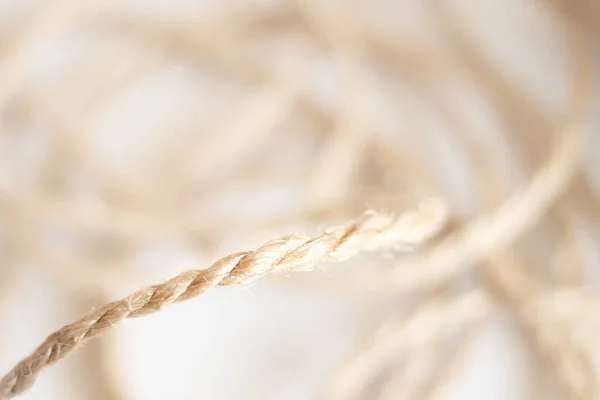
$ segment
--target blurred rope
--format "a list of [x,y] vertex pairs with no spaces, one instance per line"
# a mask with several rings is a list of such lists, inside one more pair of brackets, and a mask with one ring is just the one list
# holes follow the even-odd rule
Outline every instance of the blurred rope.
[[[335,223],[367,208],[398,212],[428,196],[446,195],[444,180],[427,150],[418,152],[412,139],[425,124],[412,112],[396,109],[404,126],[399,127],[373,120],[370,110],[374,92],[383,98],[385,90],[374,85],[378,74],[395,80],[394,94],[404,93],[405,83],[425,107],[449,128],[446,134],[457,145],[472,174],[481,210],[473,219],[453,214],[456,224],[415,254],[399,258],[391,269],[378,265],[367,270],[349,271],[324,283],[311,276],[285,279],[286,285],[360,295],[366,290],[389,299],[408,291],[424,295],[413,314],[395,325],[390,337],[376,336],[371,347],[341,366],[328,391],[329,398],[423,398],[439,395],[451,365],[459,365],[494,309],[507,307],[541,359],[542,368],[555,378],[561,393],[568,398],[596,398],[598,393],[597,372],[591,358],[600,326],[597,295],[591,290],[577,236],[579,218],[599,229],[600,209],[597,194],[581,170],[593,76],[590,44],[595,13],[589,12],[584,25],[577,23],[586,13],[578,6],[552,1],[564,14],[552,14],[564,30],[573,66],[570,98],[558,125],[526,90],[508,81],[504,73],[482,52],[452,4],[439,0],[427,5],[444,50],[406,34],[391,34],[378,25],[366,22],[367,3],[336,9],[315,2],[292,1],[269,11],[244,11],[202,22],[193,17],[172,23],[133,17],[113,4],[61,2],[35,12],[16,33],[2,34],[0,73],[1,149],[9,154],[24,134],[16,132],[19,124],[41,126],[53,132],[47,139],[50,155],[33,181],[21,180],[5,161],[0,183],[3,245],[0,300],[9,307],[19,267],[29,261],[46,268],[78,293],[91,292],[106,300],[117,282],[125,286],[138,285],[144,276],[130,266],[136,253],[166,236],[212,254],[228,239],[267,236],[291,227]],[[232,118],[213,123],[198,109],[174,127],[171,138],[156,155],[148,157],[145,173],[138,178],[123,178],[86,143],[97,113],[133,86],[180,62],[197,72],[206,71],[253,95],[232,108]],[[114,50],[106,43],[48,88],[31,82],[26,61],[37,49],[87,28],[118,36],[136,49]],[[503,152],[516,154],[523,174],[536,173],[518,189],[503,171],[493,145],[485,141],[467,116],[471,113],[440,88],[465,77],[474,82],[504,128]],[[265,186],[295,186],[298,205],[294,211],[248,221],[217,215],[213,209],[230,190],[234,197],[242,184],[258,191]],[[331,71],[339,98],[333,106],[319,98],[312,86],[324,60]],[[281,67],[258,47],[280,37],[294,39],[283,48],[294,60]],[[58,228],[69,232],[83,248],[60,249],[42,238],[41,231]],[[445,334],[458,324],[466,330],[464,341],[444,366],[437,355],[449,346]],[[477,288],[470,294],[458,294],[446,287],[476,266]],[[121,380],[111,376],[111,366],[96,369],[112,398],[125,398]],[[76,169],[97,192],[92,196],[76,193],[66,183]],[[89,365],[114,363],[113,347],[107,343]],[[439,329],[437,337],[423,336],[422,318]],[[309,150],[301,158],[291,152],[302,142]],[[294,160],[290,168],[268,163],[283,158]],[[35,369],[28,365],[17,375],[24,380]],[[480,313],[465,307],[474,298]],[[40,359],[55,358],[56,348]],[[393,354],[404,354],[402,363]]]

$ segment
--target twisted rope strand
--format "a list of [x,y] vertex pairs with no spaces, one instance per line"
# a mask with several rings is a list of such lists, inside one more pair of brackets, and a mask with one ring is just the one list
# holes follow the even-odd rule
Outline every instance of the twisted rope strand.
[[342,261],[351,257],[360,251],[368,251],[400,245],[418,245],[440,231],[448,217],[444,204],[436,199],[423,203],[415,210],[406,213],[397,218],[372,212],[366,214],[357,222],[328,229],[324,234],[313,239],[302,235],[294,235],[272,240],[255,250],[232,254],[220,259],[207,269],[186,271],[163,283],[141,289],[123,299],[104,306],[92,312],[75,322],[60,329],[52,334],[29,356],[16,365],[0,382],[0,398],[8,399],[23,392],[32,385],[38,373],[45,367],[54,363],[85,342],[109,329],[123,319],[142,316],[159,311],[168,304],[193,298],[219,285],[247,284],[270,272],[285,271],[283,272],[310,270],[319,261]]

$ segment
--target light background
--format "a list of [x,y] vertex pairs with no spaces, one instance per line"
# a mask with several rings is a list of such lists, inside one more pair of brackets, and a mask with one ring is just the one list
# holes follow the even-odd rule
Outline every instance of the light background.
[[[121,369],[127,399],[318,399],[336,368],[390,311],[389,305],[350,296],[260,282],[249,288],[238,287],[218,288],[194,300],[169,307],[166,311],[126,322],[115,328],[116,336],[101,339],[116,340],[116,366]],[[462,0],[454,3],[485,51],[513,81],[527,88],[552,113],[558,113],[564,105],[568,72],[564,41],[546,11],[534,3],[514,0]],[[107,105],[90,126],[88,136],[91,144],[120,173],[138,174],[136,158],[154,146],[160,146],[170,132],[159,125],[170,113],[228,105],[231,97],[217,86],[204,96],[186,88],[186,70],[173,68],[134,90],[129,90],[116,105]],[[6,371],[49,333],[90,308],[90,304],[76,304],[73,290],[48,273],[31,265],[22,267],[9,305],[3,310],[0,334],[0,370]],[[446,391],[448,399],[526,399],[538,376],[531,371],[534,366],[528,350],[507,315],[497,314],[478,342],[474,355]],[[88,399],[86,387],[95,381],[85,372],[83,357],[99,345],[97,341],[45,371],[31,390],[21,399]],[[198,264],[207,265],[212,256],[199,254],[183,245],[149,249],[139,260],[145,271],[138,284],[116,282],[108,297],[116,299],[140,285],[155,282]],[[435,139],[437,126],[420,136],[429,143],[429,157],[438,163],[438,171],[444,171],[456,208],[468,215],[474,212],[476,202],[467,167],[451,146]],[[426,18],[419,1],[373,1],[373,21],[431,42],[436,41],[432,22]],[[274,188],[235,206],[235,199],[223,206],[226,212],[255,216],[289,206],[295,199],[294,188]],[[153,18],[195,16],[206,19],[219,8],[194,2],[138,1],[134,6]],[[468,91],[455,90],[456,101],[469,108],[469,115],[482,129],[482,135],[503,135],[501,128]],[[264,236],[238,235],[222,246],[219,254],[260,244]],[[61,53],[41,51],[34,59],[33,75],[45,68],[60,68]],[[322,97],[337,96],[326,67],[314,91]],[[374,99],[369,110],[369,119],[387,125],[392,120]],[[268,3],[255,1],[250,5],[227,0],[219,7],[229,10],[239,7],[268,7]],[[508,175],[518,176],[512,159],[501,151],[492,157],[503,157]],[[10,21],[8,10],[26,5],[3,1],[0,18]],[[86,51],[86,46],[76,43],[63,51]],[[590,263],[598,262],[597,249],[589,251]],[[413,127],[397,126],[401,136]],[[597,137],[591,140],[590,153],[598,146]],[[33,145],[31,152],[43,152],[43,145]],[[327,275],[328,266],[316,273]],[[220,111],[225,119],[230,111]]]

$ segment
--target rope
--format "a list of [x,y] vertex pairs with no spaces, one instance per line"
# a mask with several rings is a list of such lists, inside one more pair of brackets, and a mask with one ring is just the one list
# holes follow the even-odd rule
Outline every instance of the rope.
[[415,210],[407,212],[397,218],[372,212],[365,213],[364,217],[357,222],[343,225],[326,230],[322,235],[312,239],[303,235],[292,235],[272,240],[253,251],[235,253],[222,258],[206,269],[186,271],[163,283],[141,289],[123,299],[104,306],[92,312],[75,322],[60,329],[52,334],[30,355],[14,367],[0,382],[0,396],[7,399],[23,392],[30,387],[43,368],[58,361],[90,339],[108,330],[120,321],[157,312],[170,303],[188,300],[216,287],[237,284],[248,284],[270,272],[308,271],[317,263],[323,261],[343,261],[362,251],[390,248],[397,246],[412,246],[420,244],[440,231],[447,218],[446,208],[439,200],[432,200],[423,203]]

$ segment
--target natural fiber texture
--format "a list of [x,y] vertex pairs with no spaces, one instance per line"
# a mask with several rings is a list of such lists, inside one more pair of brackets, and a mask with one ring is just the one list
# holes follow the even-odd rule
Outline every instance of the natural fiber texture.
[[[236,342],[208,357],[198,343],[209,343],[194,337],[192,343],[168,339],[175,362],[164,362],[153,342],[166,326],[146,328],[147,338],[115,330],[64,363],[69,388],[77,399],[130,400],[147,388],[163,399],[199,393],[211,398],[287,398],[288,391],[274,392],[291,376],[302,381],[293,397],[349,400],[438,399],[471,371],[473,360],[495,377],[502,375],[493,358],[481,361],[481,337],[492,329],[517,337],[532,359],[527,368],[537,379],[526,377],[528,394],[541,398],[598,399],[600,382],[596,359],[600,330],[597,253],[600,229],[600,181],[594,116],[598,62],[593,58],[600,29],[597,6],[586,0],[508,1],[346,2],[294,1],[217,3],[218,12],[177,10],[186,2],[68,1],[25,5],[15,13],[0,4],[0,252],[0,361],[8,367],[27,351],[44,332],[12,317],[10,312],[54,325],[160,277],[172,275],[204,260],[290,232],[335,225],[371,209],[358,223],[334,227],[315,239],[299,235],[273,240],[254,251],[233,254],[202,270],[189,271],[96,310],[58,331],[3,378],[0,391],[7,398],[26,389],[42,369],[121,320],[157,311],[164,305],[190,298],[216,286],[250,282],[268,272],[310,269],[318,261],[342,261],[362,250],[395,248],[415,250],[359,260],[349,268],[289,276],[273,275],[264,286],[278,286],[274,302],[286,308],[272,329],[256,309],[245,314],[268,344],[252,362],[236,370],[250,337],[230,328],[225,313],[209,326],[233,335]],[[352,322],[339,327],[326,307],[296,313],[291,290],[305,299],[349,305]],[[284,330],[287,318],[300,323],[318,313],[329,323],[310,344]],[[160,371],[161,381],[149,379],[131,361],[153,366],[176,365],[176,379]],[[205,377],[218,368],[227,385],[184,379],[185,373]],[[134,340],[144,351],[136,357],[117,349],[121,339]],[[314,349],[326,370],[295,360]],[[203,351],[202,363],[186,364],[177,351]],[[476,398],[489,397],[477,380],[466,383]],[[50,397],[42,382],[25,396]],[[442,198],[413,212],[399,214],[428,198]],[[366,335],[365,345],[351,353],[355,335]],[[340,345],[348,356],[334,366]],[[10,336],[26,328],[35,337]],[[163,258],[174,247],[186,254]],[[51,302],[54,290],[67,302]],[[204,327],[204,314],[191,319]],[[286,370],[282,357],[297,368]],[[275,350],[280,335],[285,345]]]
[[[443,329],[450,329],[463,323],[477,321],[487,314],[493,306],[485,295],[479,292],[471,292],[454,299],[444,301],[436,299],[425,305],[407,319],[394,318],[383,325],[375,334],[369,346],[358,354],[339,371],[327,393],[327,398],[332,400],[360,398],[360,389],[366,387],[365,382],[369,381],[389,364],[390,360],[398,357],[399,351],[416,351],[431,344],[433,338],[442,337],[449,333]],[[410,390],[408,386],[415,384],[414,380],[406,383],[404,390]]]
[[503,249],[534,226],[548,211],[562,193],[567,190],[578,171],[580,155],[580,139],[577,132],[567,132],[561,137],[557,147],[546,167],[541,169],[523,191],[515,194],[494,213],[484,215],[472,222],[463,230],[447,237],[424,254],[417,253],[386,274],[370,274],[346,278],[367,289],[381,290],[386,288],[391,291],[401,289],[433,286],[461,272],[488,255],[494,249]]
[[77,321],[53,333],[28,357],[22,361],[0,381],[0,392],[6,399],[23,392],[33,383],[37,374],[45,367],[56,362],[86,341],[102,333],[123,319],[138,317],[159,311],[168,304],[191,299],[219,285],[248,284],[267,273],[276,272],[306,271],[312,269],[315,264],[322,261],[341,261],[353,256],[356,252],[401,246],[412,246],[422,243],[437,233],[444,225],[447,215],[444,205],[438,201],[430,201],[422,204],[417,210],[395,218],[370,212],[358,222],[328,229],[323,235],[312,239],[303,235],[288,236],[272,240],[255,250],[232,254],[219,260],[207,269],[187,271],[161,284],[141,289],[125,298],[102,307]]

